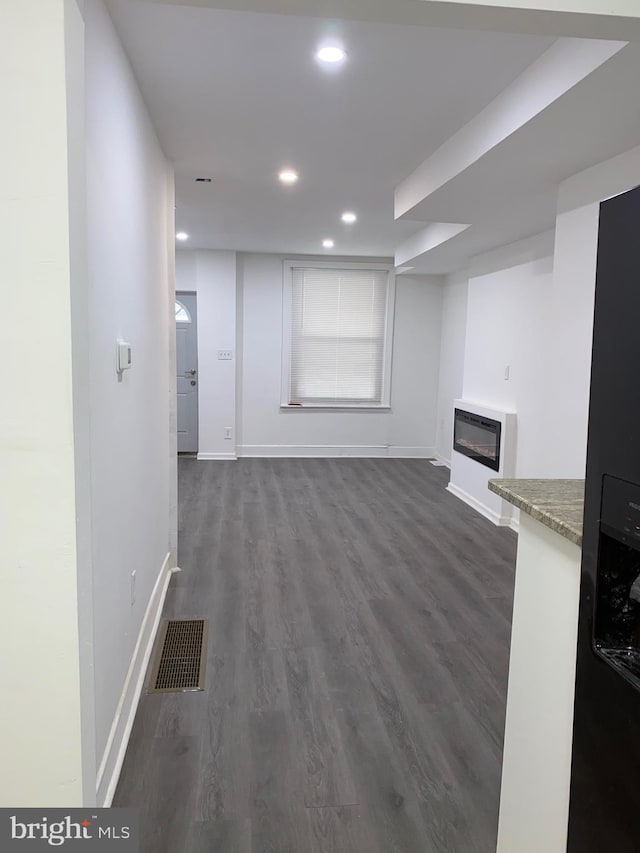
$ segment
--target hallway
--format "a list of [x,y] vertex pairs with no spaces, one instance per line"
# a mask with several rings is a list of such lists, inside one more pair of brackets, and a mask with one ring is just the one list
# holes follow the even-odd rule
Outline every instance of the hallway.
[[511,531],[497,528],[445,491],[448,472],[421,459],[249,459],[215,464],[182,458],[179,465],[179,574],[172,580],[165,606],[166,617],[200,616],[209,618],[208,666],[204,693],[142,695],[114,804],[140,809],[144,853],[490,853],[495,850],[516,537]]

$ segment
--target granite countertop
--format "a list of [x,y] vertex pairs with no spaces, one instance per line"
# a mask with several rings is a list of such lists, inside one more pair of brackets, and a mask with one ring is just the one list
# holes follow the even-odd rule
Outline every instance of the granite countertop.
[[521,510],[575,544],[581,547],[582,541],[583,508],[584,500],[584,480],[570,479],[493,479],[488,481],[490,490]]

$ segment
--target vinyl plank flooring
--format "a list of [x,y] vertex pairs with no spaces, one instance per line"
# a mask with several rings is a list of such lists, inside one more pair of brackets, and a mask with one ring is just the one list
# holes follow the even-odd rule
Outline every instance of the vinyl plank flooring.
[[247,655],[247,665],[249,669],[247,698],[251,711],[281,710],[288,708],[289,700],[283,649],[266,649],[250,643],[249,651]]
[[474,717],[476,727],[481,729],[487,740],[493,747],[497,756],[501,755],[503,743],[506,706],[506,682],[499,672],[494,671],[481,656],[474,645],[462,642],[454,642],[437,646],[436,651],[443,666],[448,670],[450,678],[456,689],[457,699]]
[[266,711],[262,712],[251,712],[249,721],[252,768],[251,799],[252,835],[252,853],[298,853],[309,848],[309,830],[306,819],[306,810],[301,791],[302,772],[294,745],[293,730],[290,719],[285,711]]
[[155,733],[155,737],[198,737],[202,732],[206,717],[206,693],[198,691],[193,692],[179,693],[153,694],[147,697],[149,702],[158,703],[158,718]]
[[216,821],[197,822],[193,826],[188,845],[189,853],[252,853],[251,836],[251,824],[249,820],[220,820]]
[[210,697],[199,757],[197,791],[194,807],[197,821],[218,821],[230,819],[247,819],[251,814],[250,799],[251,759],[249,715],[246,710],[234,707],[228,703],[222,704],[216,702]]
[[374,706],[374,699],[370,684],[362,668],[354,645],[348,637],[338,641],[321,644],[310,649],[316,664],[314,670],[322,691],[327,693],[335,710],[371,710]]
[[343,745],[332,700],[318,688],[323,683],[313,672],[314,662],[311,649],[287,649],[286,662],[294,740],[297,752],[300,757],[304,804],[309,808],[328,806],[350,806],[358,803],[358,795],[352,772],[345,758]]
[[172,576],[165,604],[165,617],[204,616],[210,621],[205,692],[142,696],[113,804],[140,808],[143,851],[193,853],[487,853],[495,851],[516,542],[513,532],[497,528],[445,491],[449,472],[420,459],[250,459],[217,463],[179,460],[179,574]]
[[159,701],[152,701],[159,698],[159,694],[148,696],[143,692],[138,706],[113,802],[114,806],[130,806],[138,808],[149,799],[158,781],[149,774],[149,766],[154,752],[153,748],[160,708]]
[[337,713],[347,760],[355,777],[360,794],[361,806],[375,842],[374,848],[382,853],[418,853],[429,849],[417,797],[409,777],[401,769],[386,734],[383,722],[374,712],[344,710]]
[[188,835],[193,818],[196,783],[198,775],[199,738],[192,737],[154,738],[147,772],[155,784],[148,797],[138,804],[141,822],[144,830],[141,834],[141,853],[171,853],[182,848],[184,838]]
[[437,647],[430,643],[425,643],[425,634],[416,629],[415,623],[406,619],[406,613],[393,601],[374,601],[370,602],[370,607],[379,630],[390,648],[394,649],[394,663],[403,674],[413,697],[422,703],[437,705],[454,701],[457,697],[456,685],[449,672],[443,665]]
[[375,853],[379,850],[367,819],[362,810],[359,806],[340,806],[342,807],[308,809],[307,814],[310,839],[309,853],[360,853],[365,850],[369,853]]

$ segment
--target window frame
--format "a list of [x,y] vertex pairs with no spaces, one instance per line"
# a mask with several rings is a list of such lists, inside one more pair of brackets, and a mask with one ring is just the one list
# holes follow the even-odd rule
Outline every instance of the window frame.
[[[283,263],[281,379],[281,395],[280,408],[289,411],[299,410],[366,411],[389,411],[391,407],[391,382],[395,304],[395,277],[393,265],[381,263],[300,260],[286,259]],[[379,403],[365,402],[345,402],[291,403],[291,360],[292,336],[293,268],[312,269],[357,270],[387,271],[387,290],[385,312],[385,324],[383,346],[382,398]]]

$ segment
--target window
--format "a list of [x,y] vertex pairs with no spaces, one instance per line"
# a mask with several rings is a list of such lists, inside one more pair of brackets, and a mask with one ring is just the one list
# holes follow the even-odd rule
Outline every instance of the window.
[[283,377],[282,406],[347,407],[388,407],[390,394],[391,333],[393,321],[394,282],[389,267],[378,265],[316,263],[312,266],[302,266],[297,262],[285,262],[284,269]]
[[175,305],[175,317],[176,323],[192,323],[191,317],[186,307],[180,302],[176,300]]

